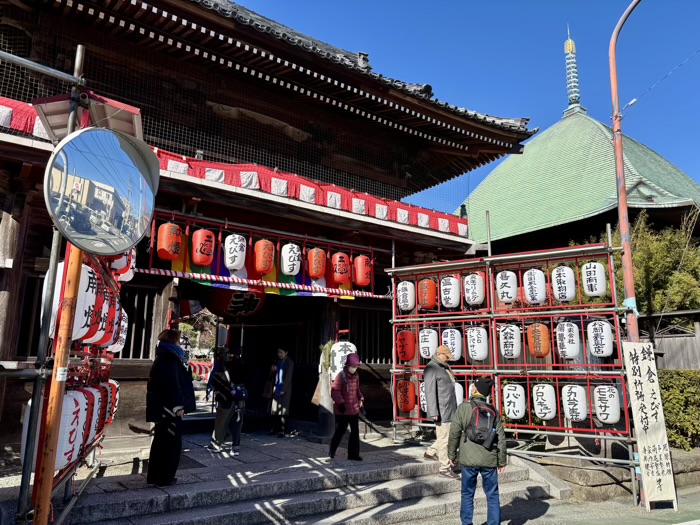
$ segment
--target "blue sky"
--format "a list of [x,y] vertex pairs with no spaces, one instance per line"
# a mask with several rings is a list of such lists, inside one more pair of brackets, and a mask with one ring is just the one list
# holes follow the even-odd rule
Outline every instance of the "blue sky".
[[[322,0],[240,0],[240,4],[317,39],[354,52],[367,52],[375,72],[407,82],[430,83],[437,98],[462,107],[498,116],[531,118],[531,127],[547,128],[559,120],[567,105],[563,46],[568,22],[577,48],[582,104],[593,117],[609,125],[611,112],[608,57],[610,35],[629,0],[447,0],[432,2],[412,0],[356,0],[349,2]],[[621,105],[640,95],[700,47],[700,0],[644,0],[624,27],[618,47],[618,59]],[[700,53],[640,99],[624,116],[623,132],[660,153],[700,183]],[[451,213],[494,167],[494,163],[410,199],[411,203]]]

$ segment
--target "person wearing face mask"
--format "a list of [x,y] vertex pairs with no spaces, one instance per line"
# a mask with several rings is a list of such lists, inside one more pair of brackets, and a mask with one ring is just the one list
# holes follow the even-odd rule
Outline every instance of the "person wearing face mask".
[[331,395],[333,400],[336,423],[336,428],[330,444],[329,456],[333,458],[349,424],[350,428],[350,434],[348,448],[348,460],[362,461],[359,454],[360,448],[359,425],[359,416],[364,400],[363,396],[360,390],[359,377],[357,370],[361,363],[358,353],[353,353],[348,355],[344,369],[336,377],[332,386]]

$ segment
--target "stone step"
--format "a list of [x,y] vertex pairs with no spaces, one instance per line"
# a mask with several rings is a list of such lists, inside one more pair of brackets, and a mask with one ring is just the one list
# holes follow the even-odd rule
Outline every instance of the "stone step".
[[[340,497],[356,502],[352,506],[364,505],[386,498],[392,501],[460,490],[460,482],[436,476],[439,466],[437,462],[419,462],[400,465],[393,463],[378,463],[346,468],[321,468],[293,473],[267,474],[263,476],[246,477],[243,473],[221,480],[199,481],[161,488],[144,486],[143,478],[121,480],[121,484],[134,487],[130,490],[83,495],[70,514],[70,524],[93,524],[105,519],[125,518],[146,520],[155,518],[152,514],[192,511],[194,515],[204,511],[204,507],[238,504],[255,506],[261,501],[291,501],[295,498],[303,498],[308,495],[311,501],[319,501],[313,505],[331,505],[330,509],[338,508],[335,500]],[[509,466],[500,478],[503,484],[528,480],[529,470],[523,467]],[[323,507],[319,507],[314,513],[324,512]]]

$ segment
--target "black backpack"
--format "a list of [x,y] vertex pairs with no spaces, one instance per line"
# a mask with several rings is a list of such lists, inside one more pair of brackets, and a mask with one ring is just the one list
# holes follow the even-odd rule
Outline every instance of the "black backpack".
[[473,399],[468,402],[472,408],[471,417],[465,431],[465,438],[474,443],[484,446],[487,450],[491,450],[496,440],[497,435],[495,430],[498,413],[496,409],[491,405],[487,403],[476,403]]

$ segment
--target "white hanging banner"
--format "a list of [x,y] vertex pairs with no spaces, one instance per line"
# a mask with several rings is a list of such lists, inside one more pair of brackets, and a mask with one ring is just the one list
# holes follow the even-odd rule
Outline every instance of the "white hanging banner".
[[636,433],[644,494],[647,510],[651,511],[650,502],[673,501],[675,510],[677,506],[676,493],[668,442],[657,371],[654,355],[654,346],[650,343],[623,342],[622,345],[632,411]]

